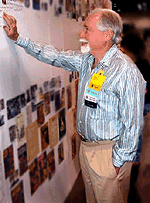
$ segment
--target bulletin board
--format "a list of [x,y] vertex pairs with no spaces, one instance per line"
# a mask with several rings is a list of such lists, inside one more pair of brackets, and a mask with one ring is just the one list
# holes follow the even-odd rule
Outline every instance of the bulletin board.
[[2,27],[4,23],[2,17],[2,11],[14,16],[17,20],[18,29],[21,34],[27,36],[33,40],[46,44],[51,44],[60,49],[66,50],[68,49],[79,50],[78,34],[81,29],[82,19],[81,13],[85,13],[85,5],[88,5],[88,1],[85,1],[84,7],[81,7],[82,2],[80,0],[76,1],[62,0],[28,0],[22,1],[10,0],[0,1],[0,36],[1,40],[0,47],[1,58],[0,65],[0,203],[28,203],[32,202],[36,203],[40,202],[62,203],[69,193],[79,173],[80,169],[78,158],[80,140],[77,134],[75,125],[76,119],[77,96],[78,86],[78,73],[74,72],[68,72],[62,69],[53,67],[43,63],[26,54],[24,50],[16,45],[6,35]]

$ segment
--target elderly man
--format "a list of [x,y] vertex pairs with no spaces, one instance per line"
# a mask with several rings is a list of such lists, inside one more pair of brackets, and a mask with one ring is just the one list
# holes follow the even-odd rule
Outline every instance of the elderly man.
[[45,45],[33,42],[28,38],[18,34],[16,24],[15,18],[4,13],[3,17],[8,26],[4,26],[7,35],[18,45],[24,48],[26,52],[39,60],[57,67],[60,67],[70,71],[78,71],[80,76],[79,80],[78,103],[77,126],[77,131],[81,137],[80,158],[81,168],[85,185],[87,202],[90,203],[100,203],[104,202],[113,203],[126,203],[127,199],[129,187],[131,166],[134,157],[136,153],[139,133],[143,124],[143,111],[145,87],[145,82],[141,74],[132,60],[125,55],[117,48],[117,44],[121,42],[122,22],[120,16],[114,11],[107,9],[95,9],[87,18],[84,24],[84,27],[79,36],[82,44],[80,50],[84,53],[79,53],[71,51],[67,52],[57,50],[52,46]]

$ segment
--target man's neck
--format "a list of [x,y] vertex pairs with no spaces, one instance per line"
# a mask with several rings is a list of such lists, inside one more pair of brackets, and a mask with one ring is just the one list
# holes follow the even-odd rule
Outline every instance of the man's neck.
[[102,60],[105,55],[109,50],[112,46],[112,44],[108,44],[110,45],[104,47],[100,49],[91,49],[91,54],[94,56],[95,60],[94,65],[93,63],[94,67],[96,67],[98,63]]

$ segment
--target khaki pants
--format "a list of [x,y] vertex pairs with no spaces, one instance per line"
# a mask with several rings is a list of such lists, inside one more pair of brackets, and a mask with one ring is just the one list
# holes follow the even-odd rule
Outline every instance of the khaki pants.
[[128,194],[129,190],[130,182],[130,175],[132,164],[131,162],[127,162],[121,167],[118,176],[112,163],[112,148],[115,143],[114,141],[99,141],[98,143],[88,142],[81,142],[80,151],[80,161],[82,174],[85,185],[85,187],[87,203],[105,203],[103,202],[112,203],[127,203]]

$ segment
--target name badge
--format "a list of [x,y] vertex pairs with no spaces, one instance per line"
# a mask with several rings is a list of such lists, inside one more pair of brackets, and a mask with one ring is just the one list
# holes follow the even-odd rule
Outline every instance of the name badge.
[[103,75],[104,73],[104,71],[100,70],[99,70],[98,74],[96,73],[94,73],[89,83],[88,87],[85,92],[85,105],[90,107],[93,108],[97,108],[97,102],[99,94],[99,93],[106,78],[107,77]]

